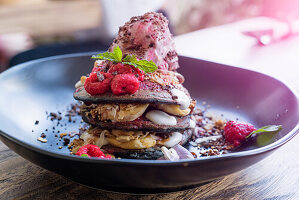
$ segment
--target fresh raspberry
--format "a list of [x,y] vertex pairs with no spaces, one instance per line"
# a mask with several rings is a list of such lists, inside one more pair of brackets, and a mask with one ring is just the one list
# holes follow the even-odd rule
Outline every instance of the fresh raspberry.
[[112,79],[111,83],[111,87],[112,93],[117,95],[122,94],[128,93],[132,94],[136,92],[138,90],[139,86],[139,82],[137,78],[132,74],[118,74]]
[[113,65],[109,68],[108,72],[114,74],[112,75],[122,74],[133,73],[133,68],[129,65],[127,65],[120,63]]
[[83,154],[87,154],[89,158],[90,157],[103,157],[105,156],[103,152],[102,152],[98,146],[90,144],[86,144],[88,145],[85,145],[79,148],[79,149],[76,154],[76,155],[81,156]]
[[79,149],[76,154],[78,156],[82,156],[80,155],[85,154],[89,157],[93,157],[104,158],[110,159],[113,157],[110,155],[106,155],[102,152],[98,146],[92,144],[88,144],[86,145],[85,145],[79,148]]
[[139,81],[144,81],[144,72],[141,70],[130,65],[119,63],[118,64],[111,66],[108,72],[114,74],[112,75],[123,74],[133,74],[137,77]]
[[114,158],[110,155],[105,155],[105,158],[110,159]]
[[141,70],[137,68],[135,68],[135,75],[138,79],[140,81],[144,81],[144,71]]
[[247,136],[252,132],[256,130],[254,126],[250,124],[246,123],[238,123],[234,121],[228,121],[225,126],[224,128],[224,132],[225,140],[229,143],[233,144],[236,147],[240,146],[243,141],[245,141],[246,137]]
[[109,91],[110,89],[110,84],[111,80],[113,77],[113,75],[109,73],[99,72],[92,72],[85,82],[84,87],[87,92],[92,95],[103,94]]

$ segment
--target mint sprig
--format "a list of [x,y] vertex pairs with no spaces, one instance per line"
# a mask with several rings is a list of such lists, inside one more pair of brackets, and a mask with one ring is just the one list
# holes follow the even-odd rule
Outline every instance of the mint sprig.
[[117,63],[121,63],[131,65],[143,71],[145,72],[143,73],[150,73],[156,71],[158,68],[154,62],[153,61],[141,60],[137,60],[137,59],[135,55],[127,55],[123,60],[122,57],[122,52],[119,46],[115,46],[117,47],[114,47],[113,52],[106,52],[97,54],[92,56],[92,59],[106,60],[111,61]]
[[142,60],[137,60],[136,56],[134,55],[127,55],[123,60],[123,64],[133,65],[134,67],[139,69],[147,73],[153,72],[158,69],[157,68],[156,64],[152,61]]
[[121,62],[122,60],[122,52],[119,46],[116,46],[113,50],[113,52],[107,52],[96,54],[98,55],[93,55],[92,58],[93,59],[106,60],[114,62]]
[[86,154],[81,154],[81,157],[90,157]]
[[269,125],[260,128],[252,132],[247,136],[246,135],[246,139],[248,139],[255,134],[257,135],[256,142],[258,146],[264,146],[268,144],[269,144],[274,141],[274,138],[277,133],[282,129],[282,126],[280,125]]

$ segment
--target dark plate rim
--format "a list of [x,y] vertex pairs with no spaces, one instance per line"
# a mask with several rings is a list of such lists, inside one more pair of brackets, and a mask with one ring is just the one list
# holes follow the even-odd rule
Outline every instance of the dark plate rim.
[[[35,152],[54,157],[59,159],[63,159],[81,162],[93,163],[102,164],[113,164],[136,165],[172,165],[177,166],[175,165],[189,164],[187,165],[196,164],[210,162],[220,160],[224,160],[261,154],[275,149],[283,145],[297,135],[299,131],[299,119],[297,125],[287,134],[275,142],[260,148],[244,151],[237,152],[216,156],[207,157],[191,160],[186,159],[177,161],[159,160],[146,160],[124,159],[117,159],[109,160],[93,158],[88,158],[88,159],[72,155],[59,154],[36,147],[27,142],[18,140],[9,134],[4,132],[0,128],[0,135],[17,144]],[[6,73],[11,73],[21,67],[24,68],[29,65],[33,63],[37,63],[42,62],[49,60],[59,59],[64,58],[79,57],[88,56],[96,53],[94,52],[87,52],[81,53],[69,54],[54,56],[29,61],[15,66],[1,73],[0,74],[0,80]],[[278,81],[289,89],[298,100],[299,96],[295,90],[282,81],[272,76],[257,71],[246,69],[236,66],[225,65],[221,67],[231,67],[238,68],[242,70],[249,71],[261,74],[269,77]],[[185,56],[179,56],[182,57],[195,59],[199,59],[197,58]]]

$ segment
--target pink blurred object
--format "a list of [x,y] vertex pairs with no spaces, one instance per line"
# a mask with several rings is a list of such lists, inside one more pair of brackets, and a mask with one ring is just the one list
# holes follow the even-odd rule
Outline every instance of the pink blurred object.
[[247,36],[253,37],[253,38],[257,39],[258,44],[263,45],[267,45],[272,43],[283,39],[289,36],[294,35],[299,33],[299,20],[294,21],[290,23],[284,22],[278,22],[275,24],[270,28],[264,28],[253,30],[243,31],[242,33]]
[[15,55],[21,52],[32,48],[33,47],[33,43],[32,38],[28,35],[24,33],[13,33],[9,34],[4,34],[0,35],[0,71],[2,71],[6,69],[8,65],[8,61]]

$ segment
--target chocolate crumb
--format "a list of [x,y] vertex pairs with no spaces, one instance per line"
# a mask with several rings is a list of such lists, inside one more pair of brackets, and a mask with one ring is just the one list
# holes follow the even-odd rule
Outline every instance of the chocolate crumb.
[[39,123],[39,121],[37,119],[35,122],[35,125],[38,125]]
[[59,121],[63,118],[62,117],[56,113],[51,112],[50,115],[51,118],[49,119],[52,121],[56,119]]
[[65,146],[69,144],[70,143],[70,139],[68,138],[64,138],[63,141],[64,139],[64,144]]

